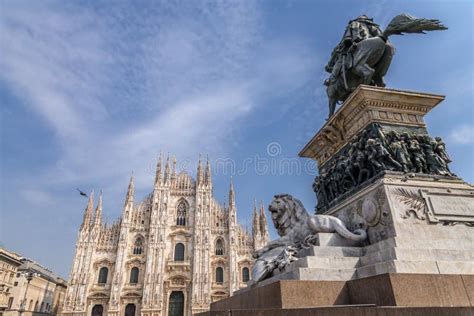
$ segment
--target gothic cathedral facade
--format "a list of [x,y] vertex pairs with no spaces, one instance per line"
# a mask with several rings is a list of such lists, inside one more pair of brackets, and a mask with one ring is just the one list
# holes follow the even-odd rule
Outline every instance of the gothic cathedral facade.
[[139,203],[135,203],[133,176],[130,181],[121,217],[112,226],[102,223],[102,195],[100,195],[94,212],[93,193],[90,197],[79,233],[63,311],[63,315],[124,316],[141,315],[145,316],[188,315],[208,310],[211,302],[230,295],[235,291],[245,286],[251,277],[252,252],[268,243],[268,229],[263,205],[258,212],[254,206],[252,234],[237,223],[234,189],[231,181],[228,205],[221,205],[213,197],[211,170],[209,160],[204,168],[198,163],[196,181],[184,171],[176,175],[176,159],[171,167],[168,157],[162,173],[162,161],[160,156],[152,193]]

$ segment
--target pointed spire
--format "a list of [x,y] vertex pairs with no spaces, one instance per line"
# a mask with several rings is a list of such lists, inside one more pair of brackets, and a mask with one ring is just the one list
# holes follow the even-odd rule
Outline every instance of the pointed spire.
[[99,196],[98,203],[95,212],[95,216],[94,225],[97,226],[101,226],[102,222],[102,191],[101,189]]
[[207,158],[205,174],[205,183],[210,186],[211,184],[212,186],[212,180],[211,169],[208,155]]
[[128,188],[125,202],[125,206],[127,206],[129,204],[133,204],[134,198],[134,180],[133,171],[132,173],[129,184]]
[[93,203],[94,197],[94,192],[92,191],[89,196],[88,204],[87,205],[84,213],[83,222],[81,226],[81,229],[85,227],[89,227],[90,224],[92,219],[93,213],[93,207],[94,201]]
[[203,174],[201,160],[201,155],[199,155],[199,157],[197,169],[197,183],[198,185],[202,183],[203,179]]
[[173,161],[172,176],[171,175],[172,179],[175,179],[176,177],[176,165],[177,161],[176,160],[176,156],[173,156]]
[[268,230],[267,220],[265,210],[263,201],[261,201],[260,210],[260,229],[262,237],[265,241],[265,243],[268,242],[269,235]]
[[233,178],[231,177],[230,181],[229,198],[229,207],[233,209],[235,208],[235,195],[234,191]]
[[160,183],[162,178],[162,152],[160,151],[159,159],[158,159],[156,171],[155,182],[155,186],[158,183]]
[[170,173],[170,159],[169,154],[168,152],[167,159],[165,168],[164,177],[164,181],[165,183],[169,182],[170,176],[171,176]]
[[260,235],[260,218],[256,205],[256,200],[254,200],[253,220],[252,233],[255,240],[256,236],[258,238]]

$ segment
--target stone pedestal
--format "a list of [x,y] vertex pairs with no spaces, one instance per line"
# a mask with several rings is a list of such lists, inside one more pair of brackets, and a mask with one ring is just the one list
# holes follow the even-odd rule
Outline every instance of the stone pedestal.
[[[365,86],[360,86],[302,150],[300,156],[314,159],[318,162],[319,173],[314,186],[318,199],[317,213],[339,217],[351,231],[362,228],[367,231],[368,237],[363,243],[350,242],[335,234],[319,234],[316,244],[297,253],[298,259],[257,285],[236,292],[234,296],[212,304],[210,315],[223,315],[218,312],[231,310],[233,315],[304,315],[303,309],[293,312],[293,308],[307,308],[308,314],[315,313],[327,315],[363,315],[424,315],[430,313],[441,315],[474,313],[474,187],[450,172],[447,164],[449,160],[442,141],[428,136],[423,116],[443,100],[443,96]],[[327,305],[352,305],[344,308],[322,309]],[[458,306],[457,310],[450,310],[448,306]]]
[[[298,260],[273,277],[261,283],[268,284],[277,280],[351,280],[388,273],[461,274],[474,274],[474,187],[452,174],[439,174],[428,169],[420,173],[410,171],[392,170],[386,169],[371,173],[356,185],[349,185],[347,190],[329,198],[318,211],[340,218],[350,230],[363,227],[367,230],[368,238],[363,245],[352,243],[334,234],[320,234],[319,244],[300,252]],[[353,153],[348,148],[355,140],[363,145],[364,137],[380,139],[389,154],[393,154],[389,136],[395,131],[397,135],[406,134],[409,138],[422,140],[429,138],[423,118],[426,113],[445,98],[437,95],[360,86],[303,149],[299,155],[316,159],[321,174],[329,174],[330,180],[339,179],[338,185],[347,185],[341,178],[351,179],[345,175],[333,175],[338,166],[334,161],[348,160]]]

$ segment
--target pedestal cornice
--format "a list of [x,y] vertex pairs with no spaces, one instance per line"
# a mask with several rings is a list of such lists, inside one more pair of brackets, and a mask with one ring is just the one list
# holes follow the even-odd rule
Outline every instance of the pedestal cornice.
[[423,119],[424,115],[446,98],[441,95],[430,94],[417,92],[382,88],[364,85],[360,85],[349,97],[338,110],[324,125],[304,147],[300,152],[298,156],[315,159],[320,167],[355,136],[359,132],[370,124],[375,123],[425,128],[425,124]]

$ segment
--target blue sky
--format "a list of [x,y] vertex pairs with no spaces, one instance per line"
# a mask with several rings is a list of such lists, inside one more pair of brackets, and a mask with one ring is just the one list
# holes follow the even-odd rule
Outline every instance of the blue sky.
[[[474,182],[473,31],[474,6],[471,1],[102,1],[2,1],[0,13],[1,191],[0,195],[1,225],[0,240],[4,246],[36,260],[67,278],[73,257],[75,241],[86,202],[75,189],[104,191],[104,215],[110,222],[120,215],[130,174],[134,170],[137,198],[141,199],[152,190],[154,170],[160,150],[177,156],[180,169],[187,169],[193,176],[198,155],[208,156],[215,167],[214,192],[217,200],[226,201],[231,172],[234,176],[239,221],[250,225],[253,199],[264,200],[266,205],[276,193],[289,192],[300,198],[311,213],[316,202],[311,187],[315,166],[296,154],[323,123],[327,110],[324,86],[324,67],[348,20],[365,13],[385,27],[392,17],[403,12],[417,16],[441,19],[450,30],[422,35],[392,36],[397,51],[386,79],[389,87],[447,95],[446,100],[426,116],[430,134],[444,138],[453,160],[451,169],[470,183]],[[280,172],[272,166],[279,166],[283,160],[302,169]],[[217,168],[216,164],[232,161],[236,170]]]

